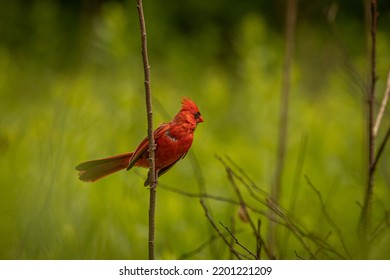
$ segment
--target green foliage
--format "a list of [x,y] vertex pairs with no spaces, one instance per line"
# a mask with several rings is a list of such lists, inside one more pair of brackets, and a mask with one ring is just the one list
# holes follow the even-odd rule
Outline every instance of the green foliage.
[[[134,2],[105,2],[95,14],[83,16],[62,8],[56,1],[33,1],[28,13],[16,1],[8,5],[10,13],[2,23],[18,23],[0,31],[6,35],[0,45],[0,226],[0,259],[147,259],[148,207],[148,190],[142,186],[146,170],[122,172],[92,184],[83,183],[78,180],[74,167],[78,162],[133,150],[146,133],[146,113],[144,108],[143,77],[140,49],[138,21]],[[214,4],[207,5],[197,1],[191,1],[195,6],[184,7],[188,13],[180,14],[179,6],[164,10],[158,6],[145,5],[150,54],[155,125],[167,121],[179,110],[181,96],[189,96],[197,102],[206,122],[198,126],[190,154],[161,179],[157,194],[156,257],[163,259],[177,259],[196,249],[215,235],[197,198],[185,196],[168,190],[163,186],[170,186],[195,195],[202,190],[210,194],[237,200],[223,165],[215,158],[215,154],[229,157],[264,191],[269,192],[275,168],[284,42],[283,33],[270,23],[269,4],[239,7],[235,15],[232,5]],[[357,228],[366,181],[365,102],[359,83],[364,83],[365,78],[357,79],[346,60],[347,56],[363,78],[368,72],[363,18],[341,17],[340,36],[347,51],[346,55],[331,28],[324,23],[311,24],[311,16],[298,25],[291,91],[286,169],[284,174],[281,206],[308,229],[343,253],[342,245],[335,231],[326,219],[318,197],[305,179],[305,174],[321,194],[327,212],[342,233],[351,258],[385,259],[390,257],[390,232],[388,223],[382,221],[389,210],[390,187],[388,146],[379,165],[375,186],[373,224],[384,228],[374,240],[366,256],[362,256]],[[255,241],[250,227],[237,218],[238,206],[208,198],[207,204],[216,223],[235,228],[238,240],[249,249],[254,250]],[[290,230],[280,227],[277,232],[278,250],[282,259],[311,258]],[[387,25],[380,25],[378,33],[378,101],[383,94],[390,55]],[[187,257],[195,259],[224,259],[232,257],[221,239],[217,238]],[[317,258],[341,258],[311,244]],[[267,237],[268,221],[264,216],[251,212],[251,216],[262,221],[261,235]],[[244,198],[256,209],[268,210],[243,189]],[[384,120],[383,129],[389,124],[388,112]],[[283,21],[281,17],[272,20],[281,26]],[[388,22],[388,12],[379,17]],[[206,13],[205,22],[199,11]],[[220,231],[229,236],[222,226]],[[221,27],[228,22],[229,29]]]

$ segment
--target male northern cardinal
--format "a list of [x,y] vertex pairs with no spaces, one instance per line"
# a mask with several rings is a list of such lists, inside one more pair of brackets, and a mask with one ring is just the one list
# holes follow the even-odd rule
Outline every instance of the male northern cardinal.
[[[193,141],[194,134],[197,124],[203,122],[203,119],[196,104],[190,98],[183,98],[181,109],[171,122],[160,125],[154,132],[154,138],[156,146],[155,155],[155,163],[156,177],[160,176],[166,172],[172,167],[181,159],[186,155]],[[105,158],[83,162],[76,166],[80,180],[88,182],[92,182],[118,171],[126,168],[128,170],[135,166],[149,168],[149,155],[148,151],[149,145],[148,138],[145,138],[139,145],[135,151]],[[145,186],[149,185],[148,178],[145,182]]]

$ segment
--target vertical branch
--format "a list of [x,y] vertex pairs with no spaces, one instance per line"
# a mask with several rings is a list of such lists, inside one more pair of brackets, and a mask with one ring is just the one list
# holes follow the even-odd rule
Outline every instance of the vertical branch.
[[370,66],[371,70],[370,77],[370,85],[368,94],[368,166],[367,170],[368,174],[366,190],[365,194],[364,203],[362,211],[362,224],[366,241],[368,238],[370,229],[371,219],[372,202],[374,187],[374,182],[375,168],[373,168],[375,161],[375,135],[374,130],[375,116],[375,96],[376,72],[376,39],[377,19],[378,15],[377,10],[377,0],[371,0],[371,26],[370,30],[371,38]]
[[149,259],[154,260],[154,248],[155,216],[156,192],[157,180],[156,176],[155,163],[155,144],[153,136],[153,116],[151,96],[150,81],[150,67],[148,58],[147,45],[147,38],[145,22],[143,10],[142,0],[137,0],[137,8],[139,16],[140,28],[141,32],[142,56],[144,68],[145,83],[145,93],[147,116],[148,131],[149,147],[149,173],[148,173],[150,185],[149,219],[149,237],[148,241],[149,247]]
[[[287,141],[288,125],[289,98],[290,94],[291,64],[293,55],[295,38],[295,32],[297,8],[297,0],[287,0],[286,25],[286,38],[285,53],[283,69],[282,87],[280,108],[279,131],[277,152],[277,156],[274,181],[271,192],[271,195],[275,201],[279,201],[280,194],[281,190],[283,173],[285,161],[286,145]],[[271,248],[274,247],[274,242],[275,230],[271,226],[268,237]]]
[[282,91],[281,96],[280,111],[279,130],[278,145],[277,160],[277,164],[275,172],[275,181],[272,194],[274,199],[278,201],[278,197],[280,194],[280,190],[282,182],[282,178],[284,166],[287,135],[288,123],[289,97],[290,94],[291,64],[293,54],[295,35],[296,13],[296,0],[289,0],[287,5],[286,24],[286,37],[285,56],[283,70]]

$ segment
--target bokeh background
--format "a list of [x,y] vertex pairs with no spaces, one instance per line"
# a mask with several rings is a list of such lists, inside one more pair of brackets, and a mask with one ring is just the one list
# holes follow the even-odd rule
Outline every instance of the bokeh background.
[[[139,25],[135,1],[14,0],[1,2],[0,20],[0,259],[147,259],[148,211],[149,191],[143,185],[146,169],[118,173],[93,184],[79,182],[73,166],[82,161],[130,151],[146,136],[146,121]],[[262,190],[269,193],[275,174],[285,40],[285,1],[258,0],[172,1],[144,0],[150,57],[155,125],[169,120],[179,111],[181,96],[188,96],[198,104],[206,121],[198,126],[191,151],[187,157],[161,178],[157,195],[156,228],[156,257],[160,259],[227,259],[233,257],[206,217],[196,194],[203,193],[238,200],[224,167],[214,155],[232,159],[238,174],[245,174]],[[295,46],[292,66],[286,155],[280,204],[306,230],[329,244],[339,255],[307,239],[307,244],[319,259],[357,258],[390,259],[389,211],[390,207],[390,149],[385,150],[376,174],[372,224],[375,237],[363,255],[357,231],[366,182],[366,88],[369,71],[369,47],[364,1],[353,0],[299,1]],[[206,199],[208,210],[229,241],[231,237],[219,221],[232,230],[241,244],[253,251],[256,243],[250,226],[238,217],[239,206],[223,201]],[[378,108],[385,90],[387,73],[390,67],[390,2],[380,0],[377,38]],[[285,227],[277,226],[275,236],[277,257],[283,259],[312,258],[301,242]],[[261,232],[266,244],[269,223],[266,216],[251,212],[253,219],[262,221]],[[241,184],[243,194],[253,208],[269,210],[250,195]],[[389,122],[388,108],[377,139],[382,139]],[[194,195],[193,198],[165,188],[174,188]],[[320,192],[324,207],[316,193],[305,178]]]

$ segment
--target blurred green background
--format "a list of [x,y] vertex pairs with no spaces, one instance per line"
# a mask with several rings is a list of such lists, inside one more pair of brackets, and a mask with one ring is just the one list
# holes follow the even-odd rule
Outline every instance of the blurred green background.
[[[133,150],[146,134],[146,121],[139,25],[135,1],[115,1],[16,0],[1,2],[0,18],[0,259],[147,259],[148,211],[149,191],[142,185],[147,170],[121,172],[92,184],[79,182],[74,167],[79,162]],[[190,154],[161,178],[157,196],[156,255],[157,259],[226,259],[232,257],[226,246],[211,228],[197,197],[189,197],[164,189],[169,186],[194,194],[204,192],[237,200],[224,168],[214,155],[228,156],[264,191],[269,192],[275,171],[281,86],[285,43],[285,1],[236,1],[230,0],[202,1],[192,0],[175,2],[151,0],[144,2],[150,57],[155,125],[170,120],[179,110],[181,96],[188,96],[197,103],[205,119],[198,127]],[[357,230],[366,181],[366,113],[365,90],[369,69],[367,34],[363,1],[323,1],[299,1],[295,48],[292,71],[288,137],[281,205],[309,230],[343,253],[342,244],[327,220],[317,195],[304,179],[305,174],[321,193],[327,212],[342,233],[348,251],[347,258],[390,259],[390,234],[388,217],[390,208],[390,149],[386,148],[376,174],[372,225],[381,228],[363,256]],[[390,66],[390,2],[379,1],[379,18],[377,38],[378,108],[385,89],[387,72]],[[238,206],[208,198],[207,204],[214,220],[229,239],[228,233],[218,222],[235,229],[237,239],[250,250],[254,250],[255,242],[250,226],[237,218]],[[300,242],[286,229],[278,226],[276,238],[278,257],[284,259],[311,258]],[[341,258],[309,242],[317,258]],[[253,217],[262,221],[261,235],[267,240],[267,218],[252,212]],[[390,120],[387,108],[378,139],[382,139]],[[328,18],[329,10],[337,11],[334,22]],[[251,200],[253,207],[266,210],[263,205]],[[246,200],[251,196],[243,190]]]

